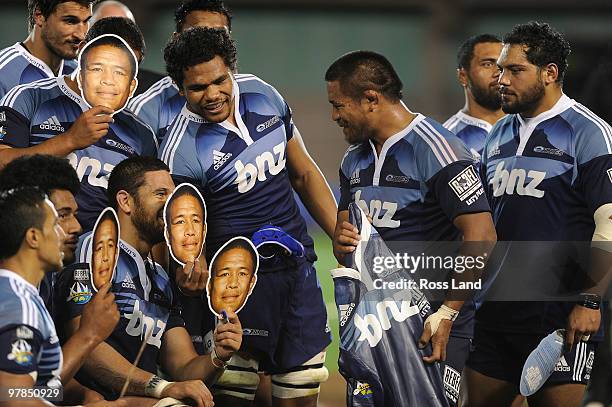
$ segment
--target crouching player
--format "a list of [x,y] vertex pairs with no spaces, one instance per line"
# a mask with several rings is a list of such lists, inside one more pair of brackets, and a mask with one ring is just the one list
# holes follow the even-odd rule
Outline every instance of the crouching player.
[[[218,326],[213,337],[214,346],[211,355],[197,356],[176,306],[168,275],[150,256],[151,246],[163,241],[163,206],[175,187],[166,165],[155,158],[133,157],[122,162],[111,172],[108,191],[110,203],[117,212],[120,226],[119,257],[116,271],[112,278],[112,290],[115,294],[121,315],[119,323],[110,337],[92,352],[78,376],[82,383],[104,395],[108,399],[116,399],[129,376],[128,395],[143,395],[155,398],[171,397],[182,400],[191,399],[200,407],[212,405],[212,397],[204,382],[210,381],[223,372],[224,364],[242,344],[242,331],[238,317],[231,312],[229,322]],[[77,263],[63,271],[59,283],[64,298],[68,298],[62,314],[69,318],[66,322],[68,332],[78,328],[82,303],[69,300],[71,290],[90,292],[93,290],[87,262],[91,255],[92,234],[86,234],[81,238],[77,252]],[[144,340],[144,349],[136,369],[129,373]],[[158,364],[172,381],[166,381],[156,375]]]

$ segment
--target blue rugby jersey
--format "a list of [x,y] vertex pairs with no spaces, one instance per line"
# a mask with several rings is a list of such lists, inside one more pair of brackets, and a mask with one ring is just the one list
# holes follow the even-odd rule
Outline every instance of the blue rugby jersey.
[[[41,60],[29,53],[29,51],[19,42],[11,46],[0,50],[0,98],[15,86],[32,82],[43,79],[56,77],[51,69]],[[67,75],[73,72],[76,67],[76,62],[73,60],[62,60],[58,75]]]
[[447,406],[443,381],[439,365],[423,363],[422,357],[431,355],[431,345],[421,350],[416,346],[423,331],[424,320],[430,313],[430,305],[423,293],[416,288],[382,289],[375,282],[400,283],[414,280],[411,273],[401,268],[386,269],[383,273],[376,273],[373,263],[374,257],[388,257],[393,255],[380,236],[354,204],[349,204],[349,220],[357,227],[362,238],[356,251],[347,256],[346,265],[350,267],[332,270],[334,285],[335,301],[338,308],[340,341],[339,370],[347,381],[347,405],[352,407],[373,406]]
[[178,88],[168,75],[151,86],[148,90],[132,99],[128,104],[128,108],[145,123],[151,127],[156,134],[159,143],[161,143],[166,133],[166,129],[179,114],[185,103],[185,98],[179,94]]
[[297,205],[286,167],[286,145],[293,135],[293,125],[290,108],[280,94],[271,86],[255,76],[246,74],[235,74],[233,88],[236,117],[238,128],[226,122],[212,123],[189,111],[185,105],[169,128],[161,148],[160,158],[168,164],[174,177],[181,181],[190,182],[201,188],[209,211],[206,253],[210,256],[228,240],[236,236],[250,236],[263,225],[270,223],[281,228],[305,245],[310,262],[315,259],[312,239],[307,234],[306,225]]
[[[341,197],[338,211],[347,210],[350,202],[355,202],[365,213],[370,215],[376,228],[385,242],[415,241],[419,242],[452,241],[461,239],[461,232],[452,224],[455,217],[464,214],[490,211],[481,182],[473,164],[473,157],[461,141],[438,123],[419,113],[408,126],[386,140],[378,156],[372,142],[357,144],[349,147],[341,163],[340,174]],[[472,337],[474,304],[470,301],[464,304],[459,317],[453,325],[453,336]]]
[[339,211],[347,210],[349,202],[356,202],[373,220],[373,224],[385,241],[451,241],[460,239],[460,232],[452,223],[455,217],[463,214],[489,211],[482,185],[474,169],[472,156],[460,140],[434,120],[418,114],[408,126],[387,140],[378,157],[373,142],[358,144],[349,147],[341,163],[340,174],[341,197]]
[[62,367],[62,352],[54,324],[36,288],[16,273],[5,269],[0,270],[0,370],[12,374],[28,374],[32,376],[36,386],[45,386],[55,388],[61,386],[60,376]]
[[452,116],[442,125],[447,129],[455,134],[460,139],[464,142],[474,157],[475,161],[479,161],[487,134],[491,130],[492,125],[485,121],[466,114],[459,110],[455,115]]
[[[163,268],[149,259],[144,260],[133,247],[121,240],[119,244],[120,251],[116,270],[112,280],[112,289],[121,317],[113,332],[105,341],[131,363],[134,362],[143,340],[149,337],[138,366],[145,371],[156,373],[158,358],[164,334],[172,328],[184,325],[180,312],[174,304],[174,296],[169,278]],[[62,318],[62,323],[81,315],[84,305],[89,302],[94,292],[89,266],[92,253],[92,233],[87,233],[80,238],[76,254],[77,262],[61,271],[57,284],[58,318]],[[82,373],[78,376],[81,383],[101,393],[108,399],[116,399],[119,394],[101,386],[93,376]]]
[[[499,241],[545,241],[552,242],[575,241],[590,241],[595,228],[593,214],[600,206],[612,202],[612,128],[580,103],[563,95],[553,108],[527,121],[517,114],[508,115],[495,125],[486,141],[481,162],[481,175],[486,183],[485,187],[493,212],[493,217]],[[564,327],[573,303],[528,302],[494,303],[487,302],[477,314],[477,320],[488,326],[504,330],[549,333],[555,329]],[[507,262],[520,256],[526,257],[524,246],[518,254],[510,244],[507,260],[498,265],[501,271]],[[577,270],[570,264],[559,267],[558,274],[573,279]],[[534,259],[540,257],[546,262],[553,261],[546,251],[541,257],[532,252],[527,258]],[[543,248],[549,251],[550,244]],[[538,251],[537,244],[532,249]]]
[[[88,109],[82,98],[68,87],[63,76],[39,81],[16,87],[0,101],[0,143],[19,148],[25,148],[38,144],[67,131],[81,114]],[[114,115],[114,123],[110,124],[109,132],[96,143],[84,149],[72,152],[67,157],[77,172],[82,187],[76,197],[79,209],[78,219],[85,232],[92,229],[98,216],[103,209],[108,206],[106,192],[109,174],[117,164],[127,158],[138,155],[154,156],[158,153],[156,140],[150,128],[139,120],[129,110],[124,110]]]

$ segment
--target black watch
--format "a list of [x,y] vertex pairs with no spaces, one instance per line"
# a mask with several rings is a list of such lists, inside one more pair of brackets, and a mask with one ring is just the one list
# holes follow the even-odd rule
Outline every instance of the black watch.
[[580,299],[578,302],[578,304],[586,308],[592,309],[595,310],[599,310],[601,306],[601,298],[599,295],[595,294],[583,293],[584,294],[580,294]]

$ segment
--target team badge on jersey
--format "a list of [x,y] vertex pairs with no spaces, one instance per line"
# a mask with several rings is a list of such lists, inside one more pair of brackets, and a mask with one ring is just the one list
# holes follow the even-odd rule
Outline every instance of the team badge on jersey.
[[32,365],[33,355],[31,347],[24,339],[19,339],[12,343],[11,348],[11,352],[6,356],[10,360],[14,360],[18,364],[22,366],[27,366]]
[[364,383],[357,381],[356,389],[352,392],[354,396],[359,396],[365,398],[371,398],[373,394],[371,387],[368,383]]
[[76,282],[71,286],[69,295],[66,301],[71,301],[77,304],[86,304],[91,300],[92,294],[87,284]]

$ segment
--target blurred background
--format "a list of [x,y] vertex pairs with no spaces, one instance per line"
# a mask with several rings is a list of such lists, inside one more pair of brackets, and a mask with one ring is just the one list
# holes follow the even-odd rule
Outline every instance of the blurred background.
[[[573,46],[564,88],[567,94],[583,103],[610,122],[612,115],[612,0],[332,0],[226,0],[234,16],[232,35],[238,43],[239,72],[255,74],[276,87],[289,102],[308,149],[323,171],[337,196],[338,166],[346,147],[341,131],[330,119],[331,110],[327,101],[324,74],[328,66],[339,56],[351,50],[366,49],[382,53],[390,59],[404,83],[404,101],[412,111],[420,112],[442,122],[464,105],[463,92],[456,80],[456,50],[463,40],[472,35],[488,32],[502,36],[515,24],[535,20],[548,22],[563,33]],[[179,0],[123,0],[131,8],[145,36],[148,50],[143,66],[159,72],[164,72],[162,49],[174,29],[173,12]],[[334,374],[322,391],[322,405],[343,405],[344,395],[343,382],[337,372],[337,314],[333,299],[333,284],[327,271],[335,266],[329,240],[315,224],[309,228],[315,238],[319,260],[317,266],[328,306],[329,321],[336,340],[328,353],[328,366]],[[1,49],[27,37],[27,0],[1,0],[2,8],[0,31]]]

